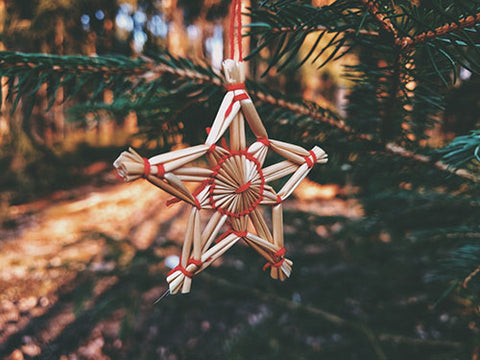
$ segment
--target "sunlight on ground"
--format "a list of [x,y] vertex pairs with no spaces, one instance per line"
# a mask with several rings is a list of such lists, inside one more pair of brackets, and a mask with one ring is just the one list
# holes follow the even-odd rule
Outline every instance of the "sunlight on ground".
[[[9,208],[8,216],[17,225],[8,229],[0,229],[0,309],[0,327],[5,329],[0,335],[0,343],[27,326],[31,318],[39,317],[58,301],[57,294],[62,287],[70,286],[72,281],[85,270],[95,272],[110,271],[120,263],[129,263],[136,251],[151,248],[153,244],[162,244],[170,240],[179,245],[154,250],[162,257],[179,254],[188,216],[188,207],[178,204],[167,208],[166,201],[171,197],[145,181],[137,181],[127,184],[120,182],[100,187],[86,186],[71,192],[60,192],[52,194],[50,198]],[[362,209],[354,199],[339,199],[339,195],[348,197],[344,190],[335,185],[322,185],[306,180],[284,204],[286,210],[300,210],[326,216],[338,215],[356,217],[362,216]],[[58,335],[75,318],[71,304],[63,307],[41,337],[47,342]],[[111,241],[121,244],[122,258],[116,262],[107,259]],[[105,286],[98,284],[93,294],[99,295],[119,279],[107,276]],[[316,231],[319,236],[328,235],[323,228]],[[149,296],[153,298],[161,293],[161,287]],[[157,271],[166,271],[167,267],[162,263]],[[26,308],[24,314],[18,310],[20,305]],[[35,356],[33,347],[30,352]],[[109,181],[114,180],[109,174]]]

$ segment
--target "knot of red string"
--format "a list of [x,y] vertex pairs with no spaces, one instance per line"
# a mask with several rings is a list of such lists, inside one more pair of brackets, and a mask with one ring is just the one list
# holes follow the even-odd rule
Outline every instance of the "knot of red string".
[[187,263],[187,265],[192,264],[197,265],[195,266],[200,267],[204,264],[203,263],[201,260],[193,259],[195,258],[190,258]]
[[207,151],[209,153],[211,153],[215,151],[216,145],[214,144],[212,144]]
[[240,93],[242,94],[235,95],[232,100],[232,101],[229,106],[225,112],[224,118],[226,118],[229,116],[233,109],[234,104],[238,101],[245,100],[249,98],[247,94],[245,93]]
[[268,147],[269,147],[271,143],[270,142],[268,138],[264,137],[258,137],[257,140],[257,142],[259,142],[263,144]]
[[228,84],[226,85],[227,91],[244,90],[246,90],[245,83],[238,83],[236,84]]
[[[144,165],[143,176],[144,178],[148,178],[148,177],[151,173],[151,165],[148,159],[147,158],[143,158]],[[165,175],[165,169],[163,164],[159,164],[157,165],[153,165],[157,167],[157,175],[158,177],[163,178]]]
[[277,200],[276,204],[280,204],[283,200],[281,196],[279,195],[277,195]]
[[247,237],[248,233],[247,231],[236,231],[232,229],[229,229],[220,236],[216,241],[216,243],[218,243],[220,242],[230,235],[233,234],[241,238]]
[[[309,151],[310,155],[309,156],[306,156],[305,159],[306,162],[308,167],[310,168],[314,166],[314,165],[317,161],[318,160],[316,155],[314,151],[312,150]],[[312,159],[310,159],[310,156],[311,156]]]
[[251,184],[251,181],[248,181],[248,182],[242,185],[235,190],[235,193],[238,194],[242,193],[246,191],[250,188]]
[[282,266],[282,265],[285,260],[286,259],[282,257],[285,255],[286,251],[287,250],[283,247],[278,250],[278,251],[274,253],[274,257],[277,258],[282,258],[275,262],[267,262],[263,267],[263,271],[265,271],[270,267],[274,267],[278,268]]
[[167,277],[176,272],[177,271],[179,271],[186,276],[190,278],[191,278],[195,275],[193,273],[187,270],[179,263],[176,267],[171,270],[167,275]]

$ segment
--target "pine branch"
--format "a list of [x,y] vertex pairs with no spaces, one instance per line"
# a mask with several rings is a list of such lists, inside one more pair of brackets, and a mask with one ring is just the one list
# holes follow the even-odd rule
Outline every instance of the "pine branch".
[[304,305],[273,294],[263,292],[260,290],[235,284],[230,281],[204,273],[201,278],[209,282],[239,293],[251,295],[263,301],[267,301],[284,307],[293,311],[298,310],[326,321],[339,328],[349,328],[358,332],[367,338],[374,351],[379,359],[387,359],[379,343],[379,339],[382,342],[390,342],[398,344],[429,346],[448,348],[460,348],[463,344],[453,341],[439,341],[415,338],[399,335],[387,333],[382,333],[377,336],[374,331],[364,324],[352,320],[348,320],[312,305]]
[[467,288],[469,282],[476,276],[480,273],[480,265],[474,270],[463,280],[462,285],[463,288]]
[[475,160],[480,163],[480,130],[474,130],[468,135],[460,136],[454,139],[449,145],[438,151],[439,154],[443,155],[442,160],[451,168],[457,169]]
[[480,23],[480,12],[475,15],[471,15],[454,22],[440,26],[435,29],[415,35],[413,38],[409,37],[401,37],[396,39],[394,42],[404,50],[409,50],[417,45],[437,38],[459,30],[467,28],[472,27]]
[[451,252],[449,257],[441,262],[441,272],[436,276],[441,279],[450,280],[454,279],[459,280],[459,284],[461,284],[463,289],[471,288],[475,291],[480,290],[480,280],[478,276],[480,272],[480,246],[476,243],[469,244],[466,244]]
[[[348,28],[343,30],[335,30],[330,28],[326,26],[318,25],[319,26],[309,28],[308,31],[311,32],[321,32],[325,31],[332,34],[337,33],[357,34],[376,37],[380,35],[377,31],[373,31],[364,29],[357,30],[359,29]],[[283,33],[289,33],[296,32],[305,30],[303,26],[294,26],[290,27],[272,28],[270,32],[274,34]],[[254,27],[256,26],[251,26]]]
[[383,13],[379,9],[375,1],[373,0],[360,0],[367,10],[375,19],[382,29],[388,33],[390,33],[396,38],[398,37],[398,33],[396,29],[389,18]]
[[[65,85],[61,78],[69,76],[70,81],[87,76],[87,80],[93,78],[89,75],[96,75],[94,85],[97,89],[115,88],[119,95],[126,95],[131,96],[132,91],[143,81],[152,83],[149,88],[159,92],[164,91],[164,83],[158,90],[155,81],[166,81],[171,87],[171,79],[166,79],[162,75],[167,73],[196,86],[189,85],[185,88],[179,87],[184,93],[184,99],[191,94],[198,94],[191,101],[202,97],[198,93],[206,85],[213,86],[219,89],[223,82],[220,76],[216,74],[209,68],[195,64],[189,60],[181,58],[177,59],[168,54],[164,54],[155,58],[146,58],[135,60],[124,58],[98,57],[92,58],[77,56],[57,56],[21,54],[2,52],[0,64],[0,75],[12,79],[18,76],[22,76],[30,79],[35,76],[33,83],[19,82],[16,88],[17,94],[17,103],[21,96],[28,94],[33,95],[42,83],[46,83],[49,79],[48,74],[53,72],[60,76],[57,83],[52,84],[57,87]],[[256,96],[261,103],[269,104],[288,111],[292,119],[306,117],[326,124],[358,139],[372,143],[377,147],[393,154],[419,162],[431,164],[440,170],[449,172],[475,182],[476,176],[464,170],[455,172],[446,165],[440,162],[435,162],[428,157],[416,154],[398,145],[391,143],[384,145],[380,143],[370,135],[357,132],[347,125],[336,113],[331,106],[325,108],[311,102],[302,101],[301,99],[291,100],[279,93],[260,85],[253,81],[247,81],[247,86],[252,94]],[[151,100],[152,92],[145,92],[145,88],[140,88],[138,92],[133,91],[137,96],[144,94],[145,98]],[[108,74],[115,74],[114,80],[108,78]],[[78,65],[80,69],[78,74],[73,71]],[[91,97],[93,102],[99,95]],[[121,84],[119,89],[115,84]],[[173,93],[178,96],[178,90]],[[107,68],[112,64],[112,69]],[[138,106],[142,104],[137,101]]]

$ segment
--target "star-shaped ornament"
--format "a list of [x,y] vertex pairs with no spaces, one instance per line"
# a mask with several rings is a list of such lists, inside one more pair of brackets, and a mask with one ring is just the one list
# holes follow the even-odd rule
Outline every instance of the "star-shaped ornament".
[[[190,292],[192,277],[206,268],[222,255],[237,242],[242,239],[268,261],[263,270],[270,269],[271,278],[284,280],[291,275],[292,261],[286,258],[283,237],[282,203],[309,173],[315,163],[327,163],[327,154],[317,146],[308,151],[299,146],[268,138],[265,128],[244,86],[244,64],[230,59],[224,61],[223,66],[228,89],[204,144],[162,154],[147,159],[142,157],[132,149],[121,154],[114,163],[119,175],[129,182],[142,177],[177,198],[171,202],[182,200],[192,206],[179,264],[166,276],[171,294]],[[269,149],[283,157],[284,161],[265,167],[264,162]],[[260,205],[270,206],[272,210],[272,231],[267,227]],[[245,132],[245,119],[256,138],[256,142],[247,147]],[[267,183],[291,175],[278,193]],[[206,156],[210,168],[202,168],[188,165],[203,156]],[[201,210],[214,211],[202,230],[200,219]],[[192,193],[183,182],[200,183]],[[230,142],[228,148],[223,137],[228,129],[230,133]],[[221,232],[226,224],[229,230]]]

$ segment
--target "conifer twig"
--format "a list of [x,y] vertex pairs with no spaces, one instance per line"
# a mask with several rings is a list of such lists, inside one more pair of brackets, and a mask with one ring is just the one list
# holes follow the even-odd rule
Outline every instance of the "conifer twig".
[[437,37],[445,35],[451,32],[473,26],[480,23],[480,13],[475,14],[477,15],[472,15],[451,23],[440,26],[433,30],[428,31],[417,35],[412,38],[410,37],[401,37],[396,39],[394,42],[404,50],[408,50],[419,44],[436,38]]
[[[361,30],[354,29],[334,30],[329,28],[325,26],[318,26],[314,28],[309,28],[308,31],[311,32],[326,31],[330,33],[347,33],[358,34],[372,36],[379,36],[379,33],[376,31],[372,31],[364,29],[359,29]],[[281,33],[296,32],[301,29],[305,29],[301,26],[294,26],[290,27],[275,28],[271,29],[271,33]]]
[[396,38],[398,37],[398,34],[396,29],[388,17],[380,12],[376,3],[372,0],[361,0],[361,1],[366,8],[369,13],[374,17],[381,27],[382,28],[386,31],[390,33]]
[[474,270],[463,280],[462,285],[463,288],[467,288],[468,283],[477,275],[480,273],[480,265]]
[[364,324],[354,321],[348,320],[337,315],[311,305],[304,305],[273,294],[263,292],[253,288],[239,285],[233,282],[208,274],[203,274],[202,279],[220,286],[223,288],[228,288],[235,291],[252,295],[260,299],[283,306],[291,310],[299,310],[311,315],[319,317],[337,327],[349,328],[358,331],[367,337],[378,359],[386,359],[386,356],[381,347],[379,342],[391,342],[401,344],[442,347],[449,348],[459,348],[462,344],[458,342],[448,341],[439,341],[413,338],[405,336],[387,333],[382,333],[377,336],[374,331]]
[[[130,76],[142,77],[147,81],[151,81],[167,73],[192,80],[199,84],[210,84],[222,86],[223,82],[220,76],[211,76],[191,68],[172,65],[145,57],[142,57],[141,61],[124,58],[119,59],[104,57],[91,58],[66,56],[55,56],[23,54],[3,52],[0,62],[0,70],[9,69],[16,67],[33,69],[38,66],[38,71],[52,71],[68,73],[78,68],[78,72],[84,73],[95,72],[101,73],[105,76],[112,74],[123,74]],[[251,91],[262,102],[271,104],[325,123],[330,126],[338,129],[360,140],[374,143],[378,143],[371,135],[356,132],[333,112],[333,106],[327,106],[325,111],[319,111],[318,106],[307,102],[301,103],[294,102],[279,98],[259,90]],[[456,171],[442,162],[434,162],[427,156],[416,154],[394,143],[387,143],[383,148],[388,152],[419,162],[432,164],[439,169],[456,175],[471,181],[476,181],[476,175],[462,169]],[[69,59],[77,60],[78,64],[68,64]]]

